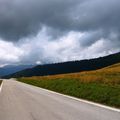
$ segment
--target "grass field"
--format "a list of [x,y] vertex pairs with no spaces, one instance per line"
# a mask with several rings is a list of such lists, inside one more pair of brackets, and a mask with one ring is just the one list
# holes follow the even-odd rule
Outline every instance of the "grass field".
[[0,86],[2,82],[2,81],[1,79],[0,82]]
[[73,96],[80,98],[86,99],[92,101],[115,107],[120,108],[120,64],[117,64],[106,68],[94,71],[78,73],[71,74],[67,74],[50,76],[38,77],[20,78],[19,81],[27,83],[33,85],[51,90],[65,94]]

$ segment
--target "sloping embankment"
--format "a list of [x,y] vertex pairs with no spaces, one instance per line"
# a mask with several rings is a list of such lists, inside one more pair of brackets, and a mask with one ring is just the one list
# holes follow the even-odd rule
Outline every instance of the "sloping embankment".
[[0,86],[2,84],[2,80],[0,80]]
[[0,80],[0,92],[2,88],[2,80]]

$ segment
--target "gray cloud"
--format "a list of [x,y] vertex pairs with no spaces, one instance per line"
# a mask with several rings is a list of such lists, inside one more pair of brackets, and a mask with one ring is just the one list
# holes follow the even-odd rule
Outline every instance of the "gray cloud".
[[[82,59],[96,57],[108,54],[119,50],[120,42],[120,13],[119,15],[120,7],[120,0],[43,0],[0,0],[0,37],[1,47],[0,52],[6,54],[5,58],[0,59],[0,64],[13,63],[33,63],[37,62],[46,63],[51,62],[64,61],[78,59]],[[14,52],[10,54],[8,49],[14,50]],[[4,51],[2,50],[4,45]]]
[[45,25],[57,28],[59,28],[61,25],[62,27],[67,23],[69,19],[67,16],[66,17],[68,9],[70,9],[70,5],[71,6],[77,3],[71,0],[63,1],[65,0],[57,0],[59,1],[53,0],[44,0],[46,1],[38,0],[10,0],[12,1],[6,0],[1,0],[0,3],[0,33],[1,37],[2,37],[8,40],[17,40],[23,37],[25,37],[29,35],[33,35],[37,33],[41,26]]
[[[120,47],[119,49],[120,44],[116,44],[116,42],[102,38],[94,42],[91,42],[92,44],[89,43],[85,44],[86,43],[88,38],[86,38],[86,36],[90,36],[90,38],[97,34],[97,32],[89,34],[89,31],[88,33],[72,32],[67,33],[64,35],[58,38],[54,39],[51,40],[51,37],[47,35],[47,28],[43,28],[39,33],[37,36],[30,38],[23,39],[15,43],[6,41],[0,40],[0,66],[2,66],[8,64],[32,64],[39,63],[44,64],[49,63],[66,61],[75,60],[79,60],[93,58],[105,55],[109,55],[107,54],[118,52],[120,49]],[[116,34],[111,34],[110,39],[112,39],[118,37]]]
[[[105,31],[109,31],[107,32],[114,30],[119,31],[120,19],[119,10],[120,12],[120,1],[118,0],[105,0],[107,1],[99,0],[56,0],[43,0],[45,1],[39,0],[10,0],[12,1],[6,0],[1,0],[0,3],[0,36],[7,40],[18,40],[21,38],[28,36],[36,35],[41,28],[41,26],[48,26],[59,31],[69,31],[73,30],[80,31],[95,31],[99,29],[103,29]],[[55,35],[54,32],[53,35]]]

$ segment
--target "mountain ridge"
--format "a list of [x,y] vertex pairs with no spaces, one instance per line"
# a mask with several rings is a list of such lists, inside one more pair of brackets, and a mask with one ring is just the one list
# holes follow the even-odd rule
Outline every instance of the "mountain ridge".
[[7,65],[5,66],[0,68],[0,76],[4,76],[15,73],[17,72],[25,69],[34,67],[36,65]]
[[73,73],[77,72],[88,71],[100,69],[106,67],[120,62],[120,52],[118,53],[112,54],[107,56],[91,59],[76,61],[72,61],[60,63],[49,64],[43,65],[39,65],[32,68],[23,70],[7,76],[4,76],[4,78],[19,77],[24,77],[39,76],[54,75],[58,74]]

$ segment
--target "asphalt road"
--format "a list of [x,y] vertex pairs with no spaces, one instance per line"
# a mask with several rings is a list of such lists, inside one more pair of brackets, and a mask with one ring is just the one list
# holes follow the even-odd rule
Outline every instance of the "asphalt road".
[[43,89],[28,85],[12,80],[6,80],[8,81],[4,81],[3,84],[2,90],[0,94],[0,120],[120,120],[120,112],[118,112],[107,109],[93,105],[82,102],[60,95],[43,90]]

